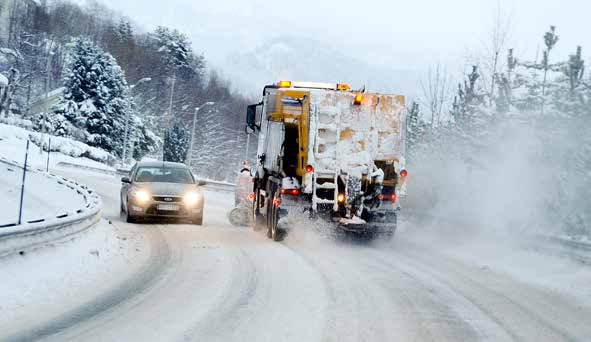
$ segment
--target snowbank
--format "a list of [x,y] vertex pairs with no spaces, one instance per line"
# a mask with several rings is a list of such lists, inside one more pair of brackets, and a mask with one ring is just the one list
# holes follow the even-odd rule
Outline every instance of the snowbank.
[[33,124],[31,120],[22,119],[22,118],[13,115],[9,115],[6,117],[0,117],[0,123],[6,124],[11,126],[15,126],[29,130],[33,130]]
[[[82,195],[71,189],[48,178],[41,174],[34,172],[28,172],[26,179],[25,194],[23,202],[23,222],[56,216],[75,211],[86,204]],[[22,174],[23,170],[0,162],[0,209],[0,226],[6,224],[18,222],[18,215]]]
[[116,160],[114,156],[105,151],[68,138],[52,136],[30,131],[22,128],[0,123],[0,156],[23,163],[24,159],[26,140],[29,139],[35,144],[30,147],[29,164],[38,167],[45,167],[47,158],[47,152],[41,152],[37,146],[42,144],[43,151],[47,151],[50,137],[51,141],[50,167],[53,167],[60,162],[102,169],[110,171],[114,171],[114,169],[107,165],[112,165]]

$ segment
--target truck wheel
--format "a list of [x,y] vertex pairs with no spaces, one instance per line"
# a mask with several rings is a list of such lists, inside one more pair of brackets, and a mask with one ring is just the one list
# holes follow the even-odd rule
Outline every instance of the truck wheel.
[[[274,205],[272,206],[271,225],[271,234],[270,238],[274,240],[275,241],[281,241],[282,239],[282,235],[278,228],[279,212],[279,207]],[[277,194],[275,194],[275,198],[277,198]]]
[[268,238],[272,238],[272,220],[273,208],[273,204],[270,196],[267,200],[266,213],[266,220],[267,236]]

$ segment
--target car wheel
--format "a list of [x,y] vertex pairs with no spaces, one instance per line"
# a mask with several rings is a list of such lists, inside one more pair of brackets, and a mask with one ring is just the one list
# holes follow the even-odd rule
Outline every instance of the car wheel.
[[127,223],[135,223],[137,222],[136,218],[132,215],[130,214],[130,210],[128,205],[125,211],[125,219]]
[[203,223],[203,216],[201,216],[193,220],[193,224],[201,226]]

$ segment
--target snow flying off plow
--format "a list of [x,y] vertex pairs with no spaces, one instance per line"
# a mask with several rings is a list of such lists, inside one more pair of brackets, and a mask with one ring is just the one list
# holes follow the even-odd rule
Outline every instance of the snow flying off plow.
[[258,133],[257,161],[252,198],[252,217],[255,228],[267,228],[269,238],[280,239],[281,233],[277,223],[291,211],[304,209],[314,216],[318,215],[346,230],[365,231],[382,231],[392,235],[396,228],[397,214],[400,208],[398,200],[405,192],[405,181],[408,174],[404,166],[405,97],[398,95],[391,95],[354,91],[346,84],[281,81],[264,88],[262,102],[247,107],[247,133]]

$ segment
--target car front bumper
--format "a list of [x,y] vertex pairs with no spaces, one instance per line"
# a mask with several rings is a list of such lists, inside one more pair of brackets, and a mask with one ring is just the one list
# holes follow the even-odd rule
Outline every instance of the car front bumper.
[[[183,203],[176,202],[174,203],[153,201],[151,202],[142,204],[138,203],[130,203],[128,210],[133,217],[144,218],[166,218],[185,219],[192,220],[203,216],[203,205],[202,201],[193,206],[188,206]],[[178,210],[163,210],[161,206],[169,206],[171,205],[177,206]]]

